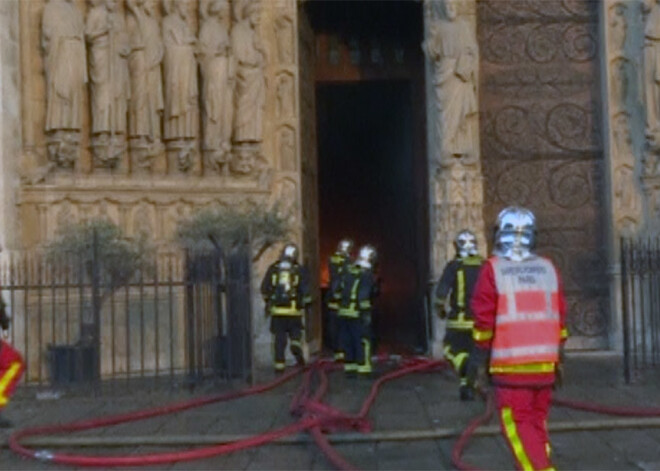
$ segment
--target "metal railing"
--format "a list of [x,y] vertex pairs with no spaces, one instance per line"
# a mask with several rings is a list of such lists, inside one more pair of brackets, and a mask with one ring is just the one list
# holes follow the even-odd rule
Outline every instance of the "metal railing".
[[[53,258],[38,252],[4,253],[0,259],[0,283],[3,297],[13,317],[8,339],[23,355],[26,362],[25,382],[29,384],[67,386],[86,384],[132,383],[139,379],[159,382],[195,384],[205,378],[249,378],[252,369],[249,360],[250,304],[249,266],[246,275],[228,279],[230,264],[218,250],[205,253],[172,252],[156,254],[149,269],[139,269],[121,285],[111,286],[108,278],[99,275],[102,268],[96,261],[84,260],[75,253]],[[239,256],[238,265],[249,264],[249,259]]]
[[629,239],[623,238],[621,242],[621,274],[622,320],[624,371],[625,382],[630,383],[634,377],[645,368],[660,366],[660,238],[645,238]]

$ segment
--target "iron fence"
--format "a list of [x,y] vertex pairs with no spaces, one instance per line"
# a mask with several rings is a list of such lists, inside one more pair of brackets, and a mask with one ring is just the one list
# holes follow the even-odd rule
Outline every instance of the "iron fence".
[[625,239],[621,240],[621,274],[622,320],[624,371],[625,382],[630,383],[634,376],[643,369],[660,365],[660,238]]
[[[76,253],[54,257],[38,252],[3,253],[0,259],[0,283],[3,297],[12,316],[9,341],[21,351],[26,362],[25,382],[29,384],[66,386],[132,383],[141,380],[193,385],[206,378],[249,378],[251,373],[250,350],[250,288],[249,259],[240,254],[224,257],[220,250],[194,253],[181,251],[157,254],[148,266],[139,269],[119,285],[102,275],[103,267],[100,260],[85,260]],[[243,267],[243,272],[236,274],[232,264]]]

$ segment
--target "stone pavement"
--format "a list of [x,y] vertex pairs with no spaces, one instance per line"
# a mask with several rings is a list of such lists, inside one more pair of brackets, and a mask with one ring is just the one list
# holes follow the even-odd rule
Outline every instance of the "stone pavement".
[[[132,437],[189,438],[192,442],[204,437],[251,434],[291,423],[288,407],[300,381],[295,379],[273,391],[225,403],[214,404],[168,416],[76,434],[76,437],[114,439]],[[484,402],[460,403],[455,378],[447,372],[414,375],[392,381],[383,386],[369,416],[375,433],[402,431],[415,432],[436,429],[462,429],[470,419],[484,411]],[[660,470],[660,428],[606,428],[598,431],[567,431],[551,433],[555,463],[560,470]],[[6,414],[22,426],[70,421],[140,409],[219,392],[217,388],[191,393],[169,389],[117,391],[87,397],[71,393],[53,400],[36,400],[36,390],[22,387]],[[569,355],[567,361],[567,384],[556,395],[563,398],[613,405],[646,406],[660,407],[660,374],[648,374],[633,385],[625,385],[622,378],[620,357],[605,353]],[[336,450],[358,469],[381,470],[399,470],[452,469],[451,454],[455,437],[433,439],[365,441],[336,444]],[[302,435],[287,443],[279,443],[215,458],[143,469],[188,470],[324,470],[333,468],[315,445]],[[501,470],[514,468],[503,438],[498,434],[472,438],[464,455],[464,460],[482,469]],[[348,412],[356,413],[370,389],[371,380],[346,378],[340,373],[332,373],[327,402]],[[0,432],[0,470],[67,469],[60,466],[19,458],[6,448],[8,433]],[[550,425],[572,421],[589,424],[614,419],[603,415],[555,407],[551,412]],[[176,447],[158,447],[137,443],[128,448],[110,448],[106,442],[106,448],[48,448],[54,450],[98,454],[137,453],[171,451]]]

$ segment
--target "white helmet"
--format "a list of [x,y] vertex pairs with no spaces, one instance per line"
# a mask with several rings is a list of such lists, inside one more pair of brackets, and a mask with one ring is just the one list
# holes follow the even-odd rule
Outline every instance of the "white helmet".
[[350,255],[354,245],[352,240],[348,238],[344,238],[339,241],[337,248],[337,252],[338,252],[348,257]]
[[376,249],[371,245],[363,245],[359,250],[358,256],[356,261],[356,265],[366,269],[372,269],[374,266],[376,261],[377,255]]
[[457,235],[454,241],[454,243],[457,253],[460,258],[477,255],[478,252],[477,247],[477,242],[475,234],[469,230],[461,230]]
[[289,242],[283,247],[280,258],[281,261],[287,261],[293,263],[297,263],[298,257],[298,250],[297,246],[293,243]]
[[500,212],[497,218],[495,230],[495,253],[500,256],[516,261],[521,261],[530,257],[535,243],[536,228],[535,217],[531,211],[525,208],[512,206],[504,209]]

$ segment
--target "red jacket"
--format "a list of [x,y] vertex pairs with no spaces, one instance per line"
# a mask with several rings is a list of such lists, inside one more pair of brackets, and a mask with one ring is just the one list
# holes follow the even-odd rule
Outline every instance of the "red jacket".
[[[475,342],[475,347],[490,351],[493,339],[497,335],[496,326],[496,319],[499,295],[497,289],[493,264],[496,258],[491,256],[483,265],[476,283],[471,300],[471,307],[474,317],[473,337]],[[543,386],[553,384],[555,379],[554,364],[550,364],[550,371],[546,369],[534,368],[535,365],[522,365],[518,368],[510,372],[502,373],[491,372],[493,383],[497,385],[510,386]],[[562,345],[567,337],[567,331],[565,326],[566,304],[561,279],[555,267],[558,285],[558,308],[560,317],[561,339]]]

